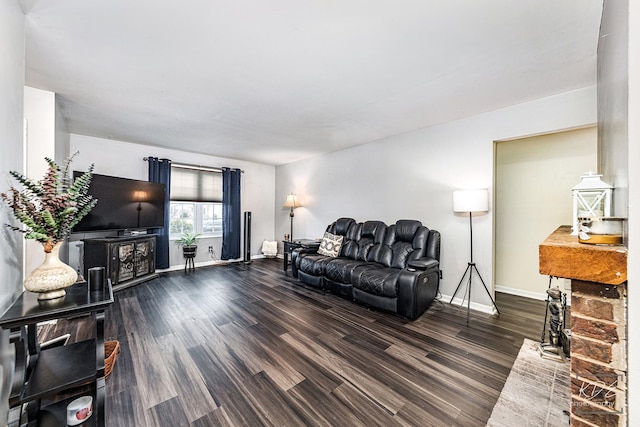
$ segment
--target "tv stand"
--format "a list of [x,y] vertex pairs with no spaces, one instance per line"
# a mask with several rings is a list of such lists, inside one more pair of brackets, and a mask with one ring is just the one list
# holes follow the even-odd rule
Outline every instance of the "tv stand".
[[82,240],[84,244],[84,275],[88,278],[88,269],[94,267],[105,267],[106,276],[111,279],[114,292],[159,277],[155,272],[155,258],[156,236],[147,234],[96,238]]

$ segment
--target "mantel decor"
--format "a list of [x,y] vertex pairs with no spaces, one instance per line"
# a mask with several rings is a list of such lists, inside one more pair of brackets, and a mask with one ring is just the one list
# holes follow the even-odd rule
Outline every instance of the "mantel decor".
[[70,172],[70,165],[77,152],[66,159],[62,167],[50,158],[45,158],[49,168],[41,181],[35,181],[16,171],[11,171],[10,175],[24,187],[21,192],[12,186],[7,193],[2,193],[1,197],[11,209],[16,219],[23,223],[25,227],[21,228],[11,224],[5,225],[13,230],[22,233],[25,239],[37,240],[42,244],[45,252],[45,261],[26,277],[24,282],[25,290],[39,294],[38,300],[48,300],[62,297],[66,294],[64,289],[77,281],[77,274],[74,269],[60,261],[58,254],[60,247],[73,228],[96,205],[97,200],[88,194],[94,166],[71,183]]

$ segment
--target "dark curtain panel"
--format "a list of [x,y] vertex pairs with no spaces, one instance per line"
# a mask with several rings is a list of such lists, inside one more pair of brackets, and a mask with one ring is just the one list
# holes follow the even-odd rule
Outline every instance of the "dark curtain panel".
[[151,182],[161,183],[166,185],[165,193],[164,214],[164,228],[153,229],[153,234],[156,234],[156,268],[162,269],[169,268],[169,235],[170,231],[169,227],[170,221],[170,192],[171,170],[171,160],[167,159],[159,159],[156,157],[148,157],[149,170],[148,179]]
[[223,168],[222,176],[223,184],[223,200],[222,204],[223,214],[223,236],[221,258],[223,260],[235,259],[240,258],[241,224],[241,210],[240,201],[241,191],[240,187],[241,177],[241,170],[237,169]]

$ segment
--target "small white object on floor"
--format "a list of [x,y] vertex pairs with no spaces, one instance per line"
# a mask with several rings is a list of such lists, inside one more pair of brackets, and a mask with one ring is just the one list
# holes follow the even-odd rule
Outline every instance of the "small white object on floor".
[[262,246],[262,253],[267,257],[275,257],[277,254],[277,241],[270,241],[264,240]]

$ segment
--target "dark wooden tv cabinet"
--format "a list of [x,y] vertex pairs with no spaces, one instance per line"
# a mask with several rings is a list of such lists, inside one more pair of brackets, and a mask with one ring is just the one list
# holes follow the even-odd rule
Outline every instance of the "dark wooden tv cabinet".
[[155,257],[156,239],[155,235],[145,234],[143,235],[125,236],[84,239],[84,275],[88,278],[88,269],[94,267],[105,267],[106,276],[111,279],[114,292],[158,277],[155,271]]

